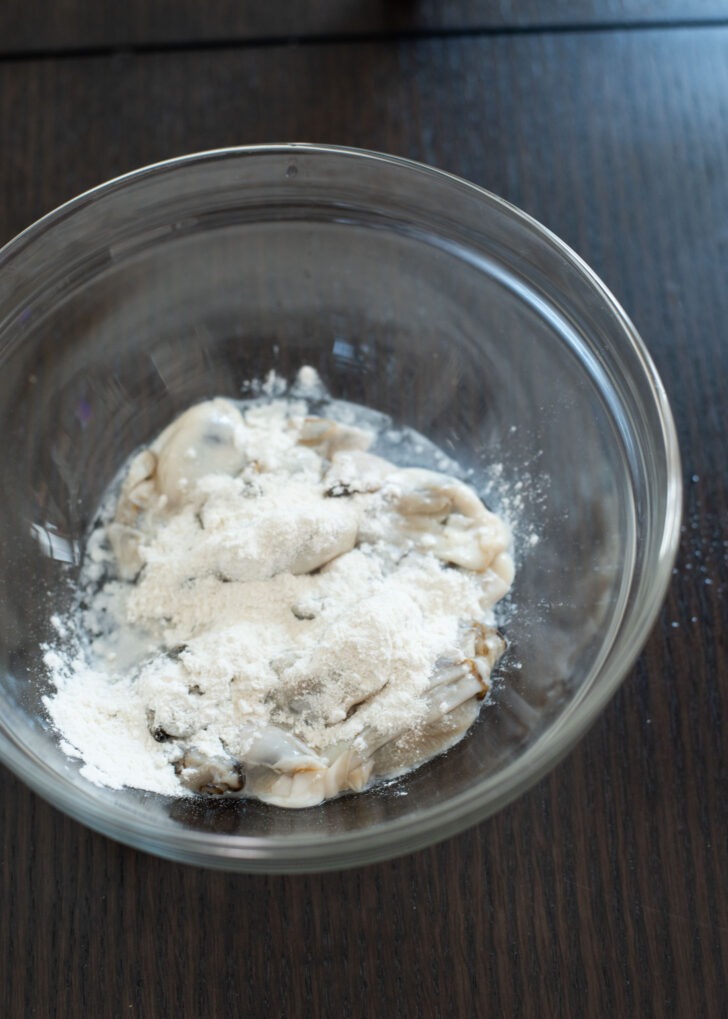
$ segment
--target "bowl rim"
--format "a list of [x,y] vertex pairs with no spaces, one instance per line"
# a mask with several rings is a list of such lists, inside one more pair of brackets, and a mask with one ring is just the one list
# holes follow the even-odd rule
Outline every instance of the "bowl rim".
[[82,823],[118,841],[173,860],[216,868],[253,872],[299,872],[337,869],[386,860],[438,842],[488,818],[528,789],[560,761],[593,724],[632,667],[654,625],[668,588],[679,543],[682,508],[681,464],[676,429],[664,386],[645,344],[617,299],[584,260],[553,232],[523,210],[482,187],[445,170],[396,155],[345,146],[294,142],[224,147],[182,155],[149,164],[110,179],[75,196],[35,221],[0,248],[0,273],[26,247],[63,220],[97,200],[132,183],[196,164],[212,164],[222,160],[303,154],[368,161],[427,176],[476,195],[527,227],[565,259],[613,316],[617,331],[634,354],[648,385],[660,425],[659,437],[666,464],[667,487],[659,553],[653,569],[649,603],[642,606],[628,649],[580,704],[580,710],[554,722],[520,758],[497,773],[500,789],[484,804],[482,784],[405,818],[376,823],[363,831],[278,837],[213,834],[184,828],[169,834],[145,826],[137,812],[121,805],[112,812],[90,797],[80,798],[78,788],[29,752],[0,722],[0,759],[41,796]]

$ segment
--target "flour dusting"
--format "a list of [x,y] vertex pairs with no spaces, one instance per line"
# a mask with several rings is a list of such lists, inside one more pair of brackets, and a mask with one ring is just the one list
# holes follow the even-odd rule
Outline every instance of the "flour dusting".
[[460,740],[476,717],[505,642],[494,625],[493,607],[508,592],[513,576],[509,528],[463,480],[457,464],[420,434],[395,427],[386,415],[328,398],[315,369],[303,367],[290,388],[275,374],[251,387],[241,403],[219,398],[191,407],[127,463],[102,504],[97,524],[87,540],[75,609],[55,622],[60,641],[44,655],[56,691],[44,701],[68,754],[82,758],[85,777],[111,787],[129,786],[169,795],[245,795],[286,807],[310,806],[411,769]]

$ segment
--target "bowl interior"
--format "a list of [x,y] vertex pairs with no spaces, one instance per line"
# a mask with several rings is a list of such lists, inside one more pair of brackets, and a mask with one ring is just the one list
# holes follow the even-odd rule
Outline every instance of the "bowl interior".
[[[373,858],[453,830],[511,798],[586,725],[636,651],[625,636],[660,552],[669,468],[659,444],[663,425],[639,354],[625,340],[625,325],[588,274],[554,241],[504,204],[444,175],[394,161],[292,148],[195,159],[113,183],[43,221],[0,256],[0,465],[7,487],[0,511],[0,646],[6,755],[45,796],[106,832],[159,852],[200,861],[211,852],[229,865],[272,868]],[[510,644],[493,697],[470,735],[442,758],[371,792],[294,813],[246,801],[172,800],[132,790],[114,791],[93,786],[57,746],[39,699],[49,690],[39,646],[53,636],[49,616],[68,607],[83,541],[103,491],[126,457],[191,403],[214,395],[241,396],[246,383],[273,370],[290,379],[305,363],[316,367],[333,396],[363,403],[423,432],[469,468],[488,505],[510,517],[514,530],[517,576],[504,620]]]

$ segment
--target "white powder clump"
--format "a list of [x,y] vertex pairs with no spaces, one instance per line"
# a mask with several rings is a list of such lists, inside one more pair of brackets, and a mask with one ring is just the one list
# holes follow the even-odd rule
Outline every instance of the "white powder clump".
[[79,592],[88,607],[57,623],[60,636],[77,633],[76,651],[50,649],[45,658],[57,692],[45,702],[68,750],[82,758],[87,778],[115,787],[126,785],[169,795],[209,794],[248,795],[282,806],[307,806],[412,768],[460,739],[476,716],[504,644],[493,624],[492,607],[508,591],[513,575],[509,529],[462,480],[420,467],[398,466],[372,451],[381,433],[391,447],[438,451],[421,436],[398,434],[384,416],[331,402],[331,418],[307,416],[308,398],[320,401],[324,392],[315,370],[305,367],[286,400],[276,379],[268,379],[258,399],[245,405],[218,398],[191,408],[131,460],[102,507],[101,522],[89,538]]

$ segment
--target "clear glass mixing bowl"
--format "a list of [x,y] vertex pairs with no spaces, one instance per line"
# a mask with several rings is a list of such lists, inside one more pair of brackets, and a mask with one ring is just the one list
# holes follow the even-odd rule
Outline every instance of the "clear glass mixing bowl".
[[[434,842],[487,817],[540,778],[581,737],[614,692],[646,639],[666,590],[678,539],[681,495],[676,435],[663,388],[643,344],[614,298],[576,255],[536,222],[496,197],[452,176],[406,160],[360,151],[300,144],[224,150],[181,158],[131,173],[77,198],[39,221],[0,251],[0,464],[5,489],[0,509],[0,757],[34,789],[71,816],[116,839],[176,860],[246,871],[289,871],[334,868],[386,858]],[[303,364],[315,365],[334,396],[369,405],[419,430],[474,469],[488,504],[513,515],[518,569],[506,627],[511,643],[494,696],[468,737],[444,756],[381,788],[297,812],[245,801],[170,799],[130,789],[118,791],[93,786],[59,747],[40,700],[49,689],[40,646],[54,636],[49,617],[67,607],[84,537],[102,492],[125,458],[189,404],[218,394],[239,397],[243,383],[274,369],[288,378]]]

